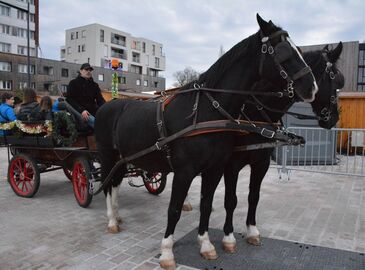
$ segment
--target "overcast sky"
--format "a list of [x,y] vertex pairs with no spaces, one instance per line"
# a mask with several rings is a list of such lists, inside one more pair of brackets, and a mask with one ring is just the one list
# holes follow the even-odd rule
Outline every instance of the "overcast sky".
[[93,23],[97,23],[130,33],[136,37],[143,37],[163,44],[163,51],[166,56],[166,70],[163,74],[166,79],[166,87],[171,86],[174,81],[172,74],[189,66],[200,72],[204,71],[212,65],[218,57],[221,45],[225,51],[243,39],[257,31],[256,13],[282,27],[289,32],[290,36],[297,45],[304,45],[334,43],[341,41],[356,41],[365,42],[365,0],[282,0],[278,1],[258,0],[146,0],[40,0],[40,45],[42,52],[42,58],[59,59],[59,47],[65,43],[65,29],[71,28]]

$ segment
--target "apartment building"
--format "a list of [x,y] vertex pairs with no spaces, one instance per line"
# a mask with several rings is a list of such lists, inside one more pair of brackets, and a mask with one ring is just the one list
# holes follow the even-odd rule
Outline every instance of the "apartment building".
[[160,78],[161,74],[165,69],[165,57],[162,44],[148,39],[134,37],[128,33],[102,25],[96,23],[66,30],[65,45],[61,47],[60,54],[61,60],[66,62],[79,64],[88,62],[93,66],[102,67],[110,70],[112,61],[118,61],[119,70],[126,73],[127,86],[138,91],[147,91],[151,88],[165,89],[165,82],[163,79],[163,85],[155,78]]
[[[59,95],[61,91],[65,91],[70,81],[78,75],[81,64],[71,63],[55,60],[36,57],[30,57],[30,67],[31,79],[30,86],[38,92],[45,92],[46,94]],[[119,85],[118,87],[119,91],[135,92],[150,91],[158,91],[165,90],[165,78],[161,77],[154,77],[145,75],[143,79],[151,82],[148,87],[144,86],[147,82],[141,81],[141,75],[124,71],[108,69],[107,68],[94,66],[93,77],[94,81],[97,82],[102,90],[111,91],[112,79],[112,74],[117,71]],[[27,57],[22,55],[13,54],[0,52],[0,91],[12,91],[25,88],[27,85]],[[139,87],[136,87],[136,81],[140,80]]]
[[24,55],[28,55],[27,38],[27,13],[28,3],[29,2],[29,9],[30,13],[29,19],[30,41],[30,56],[36,57],[39,45],[39,0],[1,0],[0,5],[0,52]]

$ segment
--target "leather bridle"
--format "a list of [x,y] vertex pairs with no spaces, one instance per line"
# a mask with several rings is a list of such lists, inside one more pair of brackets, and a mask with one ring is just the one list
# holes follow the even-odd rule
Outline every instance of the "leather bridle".
[[[312,72],[311,68],[303,61],[306,66],[291,76],[287,72],[281,64],[291,57],[290,49],[294,50],[290,44],[293,43],[289,41],[289,37],[287,32],[283,30],[279,30],[269,36],[263,36],[261,31],[261,40],[262,44],[261,48],[261,52],[263,56],[260,60],[259,73],[261,77],[263,72],[264,62],[267,55],[273,57],[274,62],[282,78],[287,81],[287,86],[286,90],[290,97],[294,97],[294,89],[293,85],[295,81],[299,79],[305,75]],[[280,42],[274,46],[271,43],[274,38],[280,38]]]

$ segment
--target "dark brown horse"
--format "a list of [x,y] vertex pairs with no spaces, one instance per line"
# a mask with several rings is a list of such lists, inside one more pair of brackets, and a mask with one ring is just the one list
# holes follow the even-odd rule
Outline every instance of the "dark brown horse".
[[[256,245],[260,245],[260,234],[256,226],[256,209],[259,201],[260,189],[262,181],[267,172],[270,162],[270,158],[273,148],[266,148],[234,153],[227,165],[224,171],[225,187],[225,199],[226,219],[224,227],[225,236],[223,240],[224,246],[228,252],[233,252],[236,247],[236,241],[233,235],[233,213],[237,204],[236,189],[239,171],[246,165],[250,165],[251,169],[248,200],[248,210],[246,222],[247,230],[247,241],[251,244]],[[313,111],[318,117],[319,125],[324,128],[329,129],[335,126],[339,119],[339,113],[337,103],[337,91],[344,86],[344,78],[340,70],[336,67],[336,63],[342,51],[342,43],[339,43],[337,47],[332,50],[328,50],[328,46],[319,51],[308,52],[304,54],[304,59],[311,67],[318,83],[319,90],[314,101],[311,103]],[[285,107],[291,106],[295,100],[282,99],[278,100],[262,100],[262,102],[275,111],[264,108],[271,121],[276,122],[282,117],[284,112],[277,112],[275,110]],[[237,146],[270,142],[271,140],[255,134],[246,136],[242,136],[238,138],[236,142]],[[246,116],[256,121],[267,121],[262,115],[250,113],[256,110],[248,107]]]
[[[253,85],[264,77],[279,89],[285,89],[289,92],[294,92],[304,101],[312,101],[318,89],[314,76],[286,32],[272,23],[263,20],[258,14],[257,19],[260,28],[258,32],[238,43],[201,76],[197,83],[204,86],[204,89],[189,91],[182,90],[171,99],[168,105],[164,105],[161,119],[161,103],[130,100],[114,100],[102,106],[96,116],[95,133],[101,164],[101,174],[107,203],[108,229],[112,232],[119,232],[118,222],[117,201],[118,188],[126,171],[126,163],[118,162],[122,166],[112,169],[116,162],[146,149],[160,149],[165,151],[154,151],[131,161],[134,165],[149,171],[174,172],[171,197],[168,212],[168,222],[165,236],[161,243],[162,252],[160,263],[163,268],[175,268],[175,263],[172,251],[174,230],[181,214],[182,205],[192,181],[199,173],[212,172],[216,175],[221,175],[229,158],[233,154],[235,137],[232,132],[219,132],[190,137],[179,137],[168,143],[168,158],[166,154],[167,149],[159,147],[161,140],[161,132],[169,138],[192,125],[194,121],[198,124],[218,120],[226,120],[235,125],[235,120],[239,115],[240,109],[247,97],[242,91],[250,91]],[[202,245],[201,253],[205,256],[214,256],[214,249],[206,233],[198,236]],[[207,184],[207,193],[214,190],[216,186]],[[117,173],[108,176],[111,170]]]

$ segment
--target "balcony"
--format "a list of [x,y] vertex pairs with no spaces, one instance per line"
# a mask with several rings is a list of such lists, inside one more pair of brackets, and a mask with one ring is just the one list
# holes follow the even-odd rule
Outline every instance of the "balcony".
[[115,48],[111,48],[111,52],[110,56],[115,58],[127,60],[127,54],[125,50]]
[[125,47],[126,47],[126,37],[115,34],[112,34],[111,37],[111,43],[114,44],[119,45]]

